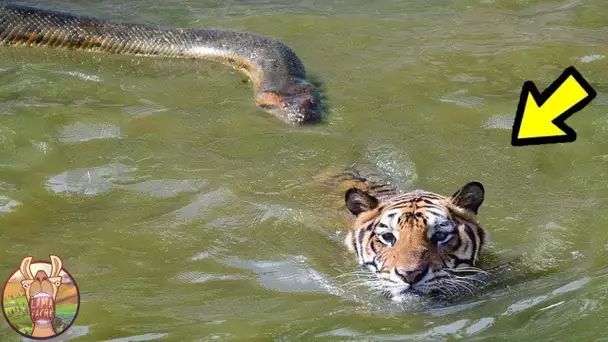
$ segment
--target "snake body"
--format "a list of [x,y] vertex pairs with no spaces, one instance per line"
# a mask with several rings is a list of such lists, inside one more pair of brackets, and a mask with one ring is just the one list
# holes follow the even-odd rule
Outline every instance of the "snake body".
[[304,65],[294,51],[280,41],[261,35],[245,32],[210,29],[177,28],[124,22],[115,20],[96,18],[52,10],[9,4],[0,4],[0,45],[23,47],[39,47],[56,48],[129,55],[200,59],[212,60],[238,69],[249,77],[253,86],[255,105],[289,123],[299,124],[320,121],[322,117],[322,105],[315,87],[308,80]]

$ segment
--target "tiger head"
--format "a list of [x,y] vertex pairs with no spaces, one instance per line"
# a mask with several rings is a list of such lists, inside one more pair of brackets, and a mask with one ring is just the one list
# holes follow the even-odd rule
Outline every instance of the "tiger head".
[[465,272],[483,272],[476,265],[486,242],[487,232],[477,223],[476,216],[483,201],[485,191],[483,185],[477,182],[469,182],[450,197],[421,190],[380,199],[371,195],[367,192],[354,188],[349,189],[345,196],[346,206],[356,218],[346,237],[345,242],[349,250],[357,255],[359,265],[366,267],[376,275],[369,275],[368,283],[396,302],[401,302],[413,296],[436,294],[448,295],[461,287],[472,286],[466,282],[468,276],[461,276]]

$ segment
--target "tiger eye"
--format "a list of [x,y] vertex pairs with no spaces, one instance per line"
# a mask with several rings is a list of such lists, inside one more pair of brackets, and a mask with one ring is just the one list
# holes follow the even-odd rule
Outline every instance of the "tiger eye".
[[394,245],[395,241],[396,243],[396,238],[393,233],[388,232],[380,235],[380,238],[381,242],[382,242],[389,245]]

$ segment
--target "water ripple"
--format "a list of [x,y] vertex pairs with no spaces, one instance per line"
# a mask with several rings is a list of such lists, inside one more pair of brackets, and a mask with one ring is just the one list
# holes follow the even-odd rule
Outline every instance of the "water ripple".
[[[196,219],[202,217],[217,206],[228,201],[228,200],[236,198],[233,193],[226,189],[221,188],[207,193],[198,194],[194,200],[182,207],[159,217],[152,224],[163,229],[169,228],[174,228],[187,223],[191,222]],[[148,226],[152,223],[151,222],[144,223]]]
[[59,73],[77,77],[80,79],[87,81],[96,82],[100,82],[101,80],[99,76],[95,75],[90,75],[85,73],[74,71],[69,71],[65,72],[59,72]]
[[151,115],[157,112],[164,112],[168,110],[166,107],[157,104],[147,99],[143,99],[139,101],[144,105],[133,106],[127,107],[123,110],[127,114],[137,116],[144,116]]
[[582,57],[580,60],[581,63],[588,63],[593,61],[600,60],[605,58],[605,56],[596,54],[592,54],[594,55],[590,55]]
[[0,195],[0,213],[8,213],[13,211],[12,207],[13,208],[21,205],[21,203],[15,200],[13,200],[8,197]]
[[217,281],[238,280],[242,280],[247,278],[245,276],[237,275],[213,274],[198,272],[192,271],[194,272],[187,272],[181,273],[174,277],[173,280],[183,281],[191,283],[202,283],[210,281]]
[[415,165],[408,155],[406,151],[398,149],[394,146],[390,145],[373,145],[368,148],[366,155],[366,159],[370,160],[373,163],[380,174],[385,175],[390,178],[390,182],[396,184],[402,189],[407,189],[412,188],[418,178]]
[[120,188],[143,193],[161,198],[172,197],[180,193],[187,192],[196,192],[205,186],[207,182],[203,180],[187,180],[165,179],[158,180],[151,180],[125,186],[120,186]]
[[113,188],[113,181],[129,181],[133,177],[121,175],[124,173],[132,172],[137,170],[121,164],[111,164],[100,167],[85,168],[69,171],[50,177],[46,184],[47,189],[55,193],[68,193],[88,195],[96,195],[107,191]]
[[64,127],[58,140],[63,143],[74,142],[83,142],[96,139],[118,139],[123,138],[120,127],[108,123],[92,124],[86,124],[79,122],[72,125]]
[[[573,291],[578,290],[582,288],[591,281],[591,277],[584,277],[584,278],[576,280],[572,282],[554,290],[551,293],[521,300],[509,306],[503,314],[509,316],[520,312],[535,306],[540,303],[544,302],[553,297],[557,296]],[[557,305],[552,305],[539,310],[546,310]]]
[[483,128],[488,129],[504,129],[509,130],[513,128],[514,120],[514,115],[505,115],[499,114],[491,117],[486,120],[483,124]]
[[242,260],[234,257],[221,260],[220,261],[230,266],[252,270],[258,274],[260,283],[268,289],[284,292],[314,292],[329,293],[335,295],[342,295],[344,291],[333,285],[326,276],[306,265],[304,256],[295,256],[286,260],[276,261],[252,260]]
[[169,335],[170,334],[164,333],[149,333],[151,334],[146,334],[127,337],[115,339],[107,340],[104,342],[127,342],[142,341],[146,341],[159,339],[163,339]]
[[468,92],[468,89],[463,89],[452,93],[439,99],[439,101],[443,102],[456,104],[456,105],[469,108],[479,104],[482,104],[484,100],[480,97],[468,96],[462,96]]
[[[62,334],[54,338],[51,340],[60,342],[67,341],[81,337],[87,335],[89,332],[89,327],[87,326],[71,326],[69,330],[66,331]],[[33,339],[24,338],[21,340],[26,341],[38,341]]]
[[152,196],[161,198],[172,197],[184,192],[196,192],[205,186],[207,182],[203,180],[187,180],[165,179],[150,180],[128,185],[116,184],[116,182],[121,182],[132,181],[134,177],[128,174],[136,171],[138,169],[121,164],[109,164],[104,166],[89,168],[83,168],[69,171],[56,175],[52,176],[47,180],[46,187],[51,191],[58,194],[65,193],[88,195],[96,195],[114,189],[118,189],[143,193]]

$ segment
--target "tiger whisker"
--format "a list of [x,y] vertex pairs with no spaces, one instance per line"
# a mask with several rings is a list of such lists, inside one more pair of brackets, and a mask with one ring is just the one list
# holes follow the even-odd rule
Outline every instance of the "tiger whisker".
[[448,284],[453,285],[458,288],[462,288],[467,290],[471,295],[474,295],[475,294],[472,289],[468,286],[466,285],[471,285],[471,284],[465,281],[462,281],[458,279],[454,278],[447,278],[443,280]]
[[440,285],[436,288],[433,289],[441,292],[445,295],[446,293],[444,292],[449,291],[450,296],[451,295],[453,296],[458,292],[453,288],[455,288],[452,284],[448,283],[445,283],[445,284],[440,281],[437,281],[437,284]]

